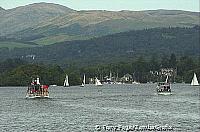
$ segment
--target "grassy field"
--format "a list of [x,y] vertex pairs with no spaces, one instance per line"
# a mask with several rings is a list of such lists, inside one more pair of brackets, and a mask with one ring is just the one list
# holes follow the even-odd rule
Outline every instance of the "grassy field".
[[40,46],[49,45],[56,43],[67,41],[80,40],[85,40],[90,39],[90,37],[82,36],[72,36],[60,34],[55,36],[50,36],[39,39],[32,41],[33,42],[36,44],[37,44],[39,45],[35,45],[24,42],[7,41],[0,41],[0,48],[2,48],[6,47],[10,49],[19,48],[34,47]]
[[17,42],[7,41],[2,41],[4,42],[0,42],[0,48],[2,48],[6,47],[10,49],[18,48],[31,47],[36,47],[37,45],[24,44],[24,43]]
[[60,34],[55,36],[50,36],[39,39],[33,41],[31,41],[40,45],[50,45],[56,43],[67,41],[80,40],[85,40],[90,39],[90,37],[82,36],[77,36],[79,35],[75,36],[72,36]]

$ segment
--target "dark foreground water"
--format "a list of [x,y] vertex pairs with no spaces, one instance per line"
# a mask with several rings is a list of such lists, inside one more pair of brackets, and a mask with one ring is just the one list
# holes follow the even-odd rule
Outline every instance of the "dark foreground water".
[[89,85],[85,87],[71,87],[67,88],[61,87],[50,87],[50,95],[51,99],[25,99],[26,87],[0,87],[0,131],[10,132],[11,131],[21,132],[25,131],[58,132],[62,131],[67,132],[102,131],[112,131],[114,126],[119,127],[117,130],[125,131],[129,128],[136,131],[147,126],[151,128],[154,126],[158,129],[162,127],[173,128],[173,131],[190,132],[200,132],[200,100],[199,95],[200,87],[193,87],[186,84],[174,84],[172,87],[173,95],[169,96],[156,95],[155,89],[156,85],[154,84],[141,84],[139,85],[105,85],[102,87],[96,87],[92,85]]

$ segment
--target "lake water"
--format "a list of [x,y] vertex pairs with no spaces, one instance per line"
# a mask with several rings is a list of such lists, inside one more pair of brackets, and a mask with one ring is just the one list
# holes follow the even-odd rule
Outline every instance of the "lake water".
[[123,131],[127,130],[128,126],[130,128],[136,126],[142,130],[146,126],[160,128],[165,126],[169,126],[170,130],[185,132],[183,131],[200,132],[200,87],[193,87],[188,84],[173,84],[172,87],[173,95],[168,96],[156,95],[156,84],[125,85],[117,85],[105,85],[101,87],[97,87],[92,85],[88,85],[84,87],[80,87],[76,86],[64,88],[65,87],[50,87],[49,91],[51,99],[25,99],[26,87],[0,87],[0,131],[10,132],[13,131],[19,132],[28,131],[56,132],[65,131],[63,132],[106,131],[113,130],[113,127],[118,127]]

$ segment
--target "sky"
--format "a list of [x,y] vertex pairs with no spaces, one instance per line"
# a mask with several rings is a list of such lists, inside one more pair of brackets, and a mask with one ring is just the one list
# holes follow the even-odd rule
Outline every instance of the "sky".
[[199,12],[200,9],[199,4],[200,3],[199,0],[1,0],[0,3],[0,7],[1,7],[5,9],[9,9],[30,4],[35,3],[43,2],[60,4],[76,10],[110,10],[114,11],[125,10],[131,10],[135,11],[142,10],[149,10],[162,9],[179,10],[183,10],[190,11]]

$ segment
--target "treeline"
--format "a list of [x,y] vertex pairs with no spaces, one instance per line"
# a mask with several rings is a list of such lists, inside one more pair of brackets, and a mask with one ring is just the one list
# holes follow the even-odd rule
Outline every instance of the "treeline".
[[[9,59],[0,63],[1,74],[0,75],[0,86],[24,86],[29,85],[33,78],[40,77],[41,81],[42,84],[46,84],[53,85],[53,84],[62,85],[65,75],[66,72],[59,66],[57,65],[51,65],[51,66],[40,64],[31,64],[27,62],[17,59]],[[68,72],[68,73],[71,78],[70,79],[71,85],[75,85],[79,83],[80,83],[78,79],[79,79],[78,76],[73,73],[73,71]]]
[[158,71],[162,68],[172,68],[177,70],[176,76],[170,81],[180,82],[184,82],[189,83],[193,77],[193,73],[196,72],[199,80],[200,78],[200,60],[197,58],[193,58],[185,56],[177,58],[174,53],[169,56],[164,56],[160,58],[153,56],[149,59],[141,56],[131,61],[126,62],[122,62],[103,64],[89,65],[85,67],[79,67],[79,65],[68,65],[68,67],[61,67],[57,65],[32,64],[26,62],[19,59],[11,59],[4,61],[0,63],[0,72],[1,70],[0,79],[0,86],[25,86],[29,84],[32,78],[39,77],[41,78],[41,83],[46,84],[52,85],[54,84],[58,85],[62,85],[66,74],[69,74],[69,79],[70,85],[80,85],[82,78],[83,74],[86,74],[87,79],[86,80],[88,83],[88,78],[98,77],[100,79],[106,76],[109,76],[109,73],[112,72],[112,76],[116,76],[121,77],[126,74],[134,75],[137,80],[143,83],[150,82],[148,81],[156,82],[161,77],[157,75],[152,73]]
[[[141,56],[131,62],[121,62],[110,64],[102,65],[98,65],[91,67],[86,67],[79,70],[83,73],[87,73],[89,77],[93,77],[95,76],[101,78],[101,76],[109,76],[110,71],[111,71],[113,76],[117,76],[121,77],[127,73],[134,76],[136,80],[143,83],[150,82],[163,81],[167,77],[164,75],[157,75],[154,73],[160,72],[160,70],[166,68],[170,68],[174,69],[175,73],[175,75],[174,76],[170,78],[171,82],[176,82],[180,83],[183,82],[190,83],[194,72],[197,73],[199,80],[200,78],[200,59],[198,58],[193,58],[185,56],[177,58],[174,53],[169,56],[164,56],[161,58],[159,58],[155,56],[153,56],[149,59],[145,59],[145,58]],[[153,71],[154,74],[152,74]]]

